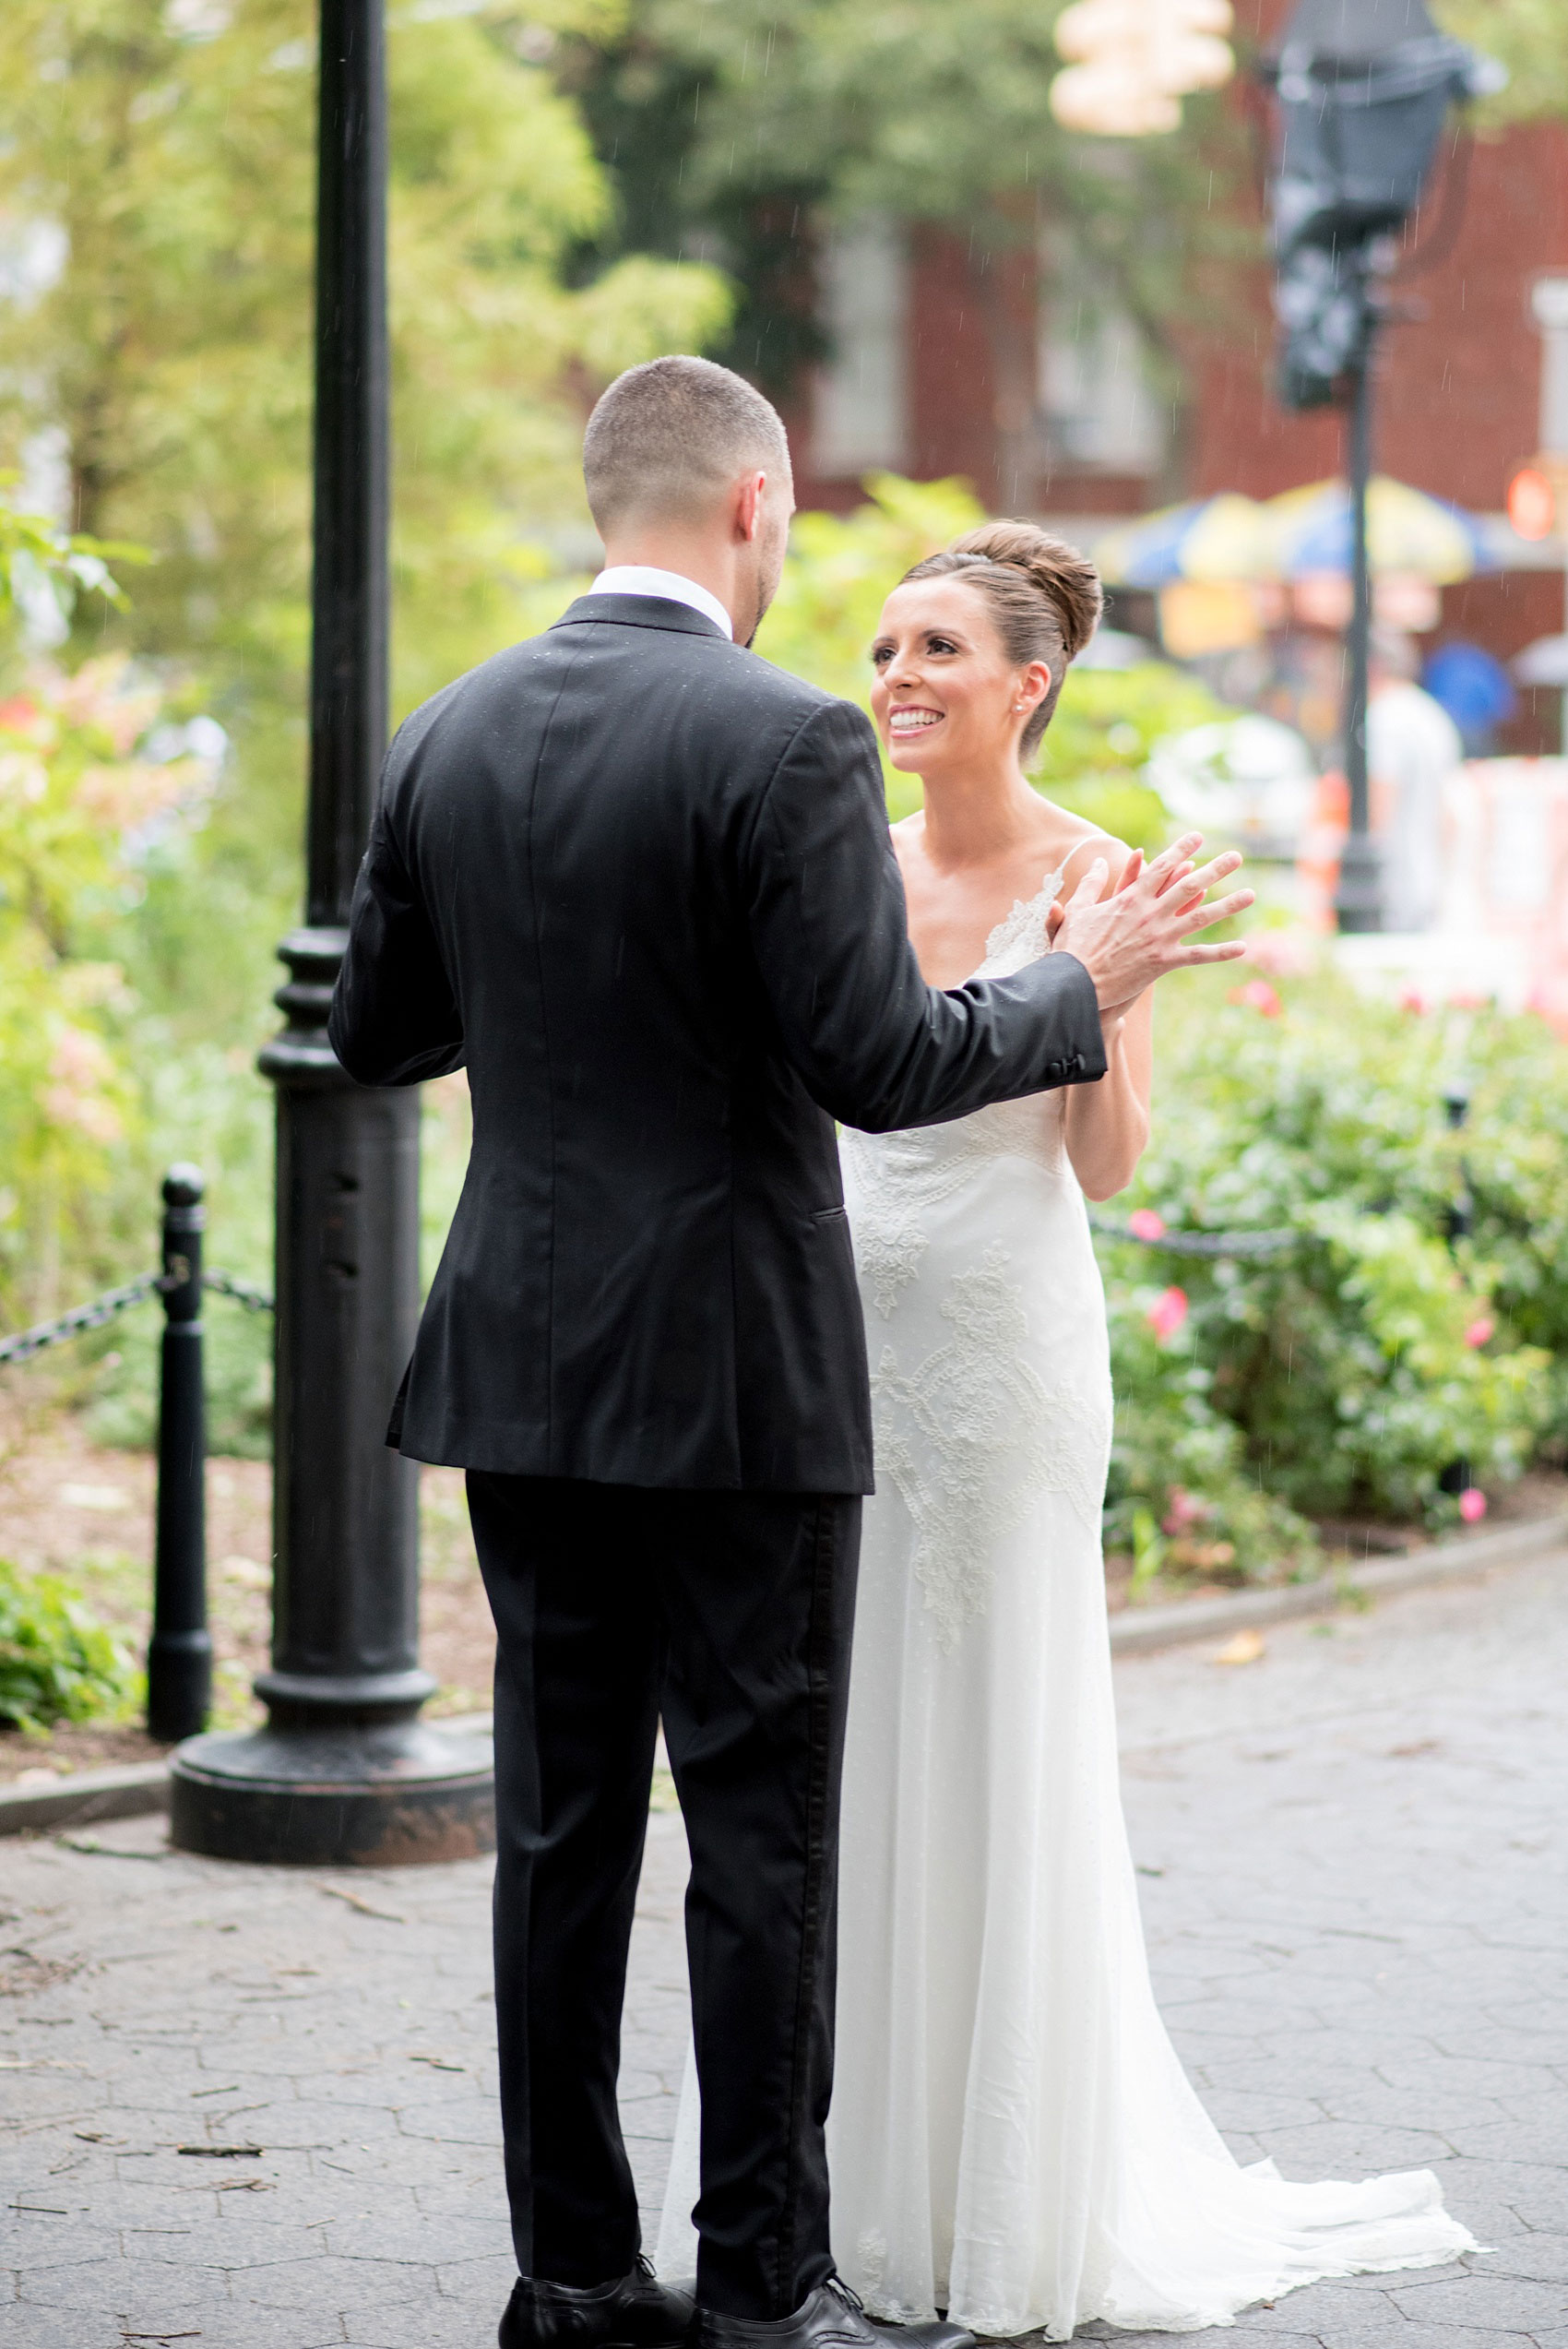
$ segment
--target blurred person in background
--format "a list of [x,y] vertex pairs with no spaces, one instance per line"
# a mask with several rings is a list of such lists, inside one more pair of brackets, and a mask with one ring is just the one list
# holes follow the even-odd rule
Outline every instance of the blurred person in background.
[[1437,699],[1416,682],[1420,662],[1411,639],[1395,630],[1372,629],[1367,730],[1368,766],[1372,795],[1372,827],[1383,852],[1384,928],[1391,933],[1420,933],[1437,925],[1442,894],[1443,805],[1447,780],[1465,758],[1464,744],[1454,721]]

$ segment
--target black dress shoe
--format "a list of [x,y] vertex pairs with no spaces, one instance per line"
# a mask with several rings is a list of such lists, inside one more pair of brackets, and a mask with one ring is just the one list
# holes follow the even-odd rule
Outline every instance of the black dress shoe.
[[692,2336],[692,2349],[976,2349],[974,2336],[959,2326],[941,2321],[909,2326],[879,2323],[867,2317],[856,2295],[836,2276],[816,2290],[792,2317],[776,2320],[739,2319],[699,2307]]
[[689,2295],[659,2284],[647,2259],[639,2257],[636,2266],[623,2279],[593,2287],[575,2287],[541,2279],[518,2277],[499,2330],[500,2349],[682,2349],[694,2321],[694,2304]]

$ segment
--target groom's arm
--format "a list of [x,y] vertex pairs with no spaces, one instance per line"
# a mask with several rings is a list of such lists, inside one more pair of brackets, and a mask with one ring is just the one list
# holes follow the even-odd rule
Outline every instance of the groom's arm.
[[768,785],[744,859],[743,884],[757,963],[790,1057],[817,1103],[844,1123],[870,1131],[943,1122],[993,1102],[1100,1077],[1106,1067],[1096,989],[1082,963],[1064,952],[1043,957],[1013,977],[944,991],[926,986],[908,938],[903,887],[888,835],[880,764],[869,721],[849,704],[833,703],[815,713],[796,734]]
[[352,899],[348,948],[338,977],[327,1031],[332,1048],[350,1075],[364,1085],[407,1085],[449,1073],[464,1065],[465,1044],[460,1013],[434,932],[395,836],[384,797],[375,816]]

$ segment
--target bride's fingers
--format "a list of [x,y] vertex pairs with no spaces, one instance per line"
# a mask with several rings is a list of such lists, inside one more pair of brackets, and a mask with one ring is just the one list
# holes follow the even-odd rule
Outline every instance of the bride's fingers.
[[1202,833],[1191,832],[1182,836],[1147,864],[1146,876],[1155,895],[1163,894],[1178,875],[1178,868],[1189,867],[1203,841]]
[[1231,851],[1218,855],[1206,864],[1194,870],[1183,886],[1204,893],[1240,869],[1244,860],[1239,852]]
[[1178,909],[1182,935],[1192,934],[1230,919],[1249,908],[1255,900],[1255,891],[1245,888],[1210,903],[1199,902],[1190,908]]
[[1169,968],[1174,969],[1186,968],[1238,960],[1248,951],[1246,941],[1231,941],[1214,945],[1187,947],[1183,948],[1178,958]]
[[1163,898],[1188,880],[1195,868],[1189,858],[1162,873],[1157,864],[1150,864],[1141,876],[1142,883],[1155,898]]
[[1139,878],[1145,864],[1145,853],[1142,848],[1134,848],[1130,853],[1117,887],[1117,893],[1121,893],[1131,888]]
[[1193,871],[1165,893],[1168,909],[1179,912],[1201,901],[1211,888],[1235,873],[1243,861],[1238,853],[1229,852],[1203,867]]

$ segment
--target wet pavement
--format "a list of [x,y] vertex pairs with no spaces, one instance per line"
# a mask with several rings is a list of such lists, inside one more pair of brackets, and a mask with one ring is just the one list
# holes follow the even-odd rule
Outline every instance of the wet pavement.
[[[1294,2335],[1329,2349],[1568,2349],[1568,1907],[1563,1824],[1568,1795],[1568,1553],[1321,1625],[1277,1628],[1258,1662],[1218,1667],[1211,1647],[1119,1663],[1127,1799],[1157,1983],[1177,2045],[1235,2152],[1306,2178],[1429,2164],[1490,2254],[1444,2270],[1318,2286],[1242,2317],[1229,2340]],[[158,1818],[0,1847],[0,2343],[6,2349],[108,2349],[184,2341],[209,2349],[484,2349],[514,2273],[500,2182],[488,1944],[489,1863],[378,1874],[261,1871],[169,1853]],[[622,2099],[640,2189],[656,2218],[685,2037],[679,1818],[652,1818],[627,2011]]]

